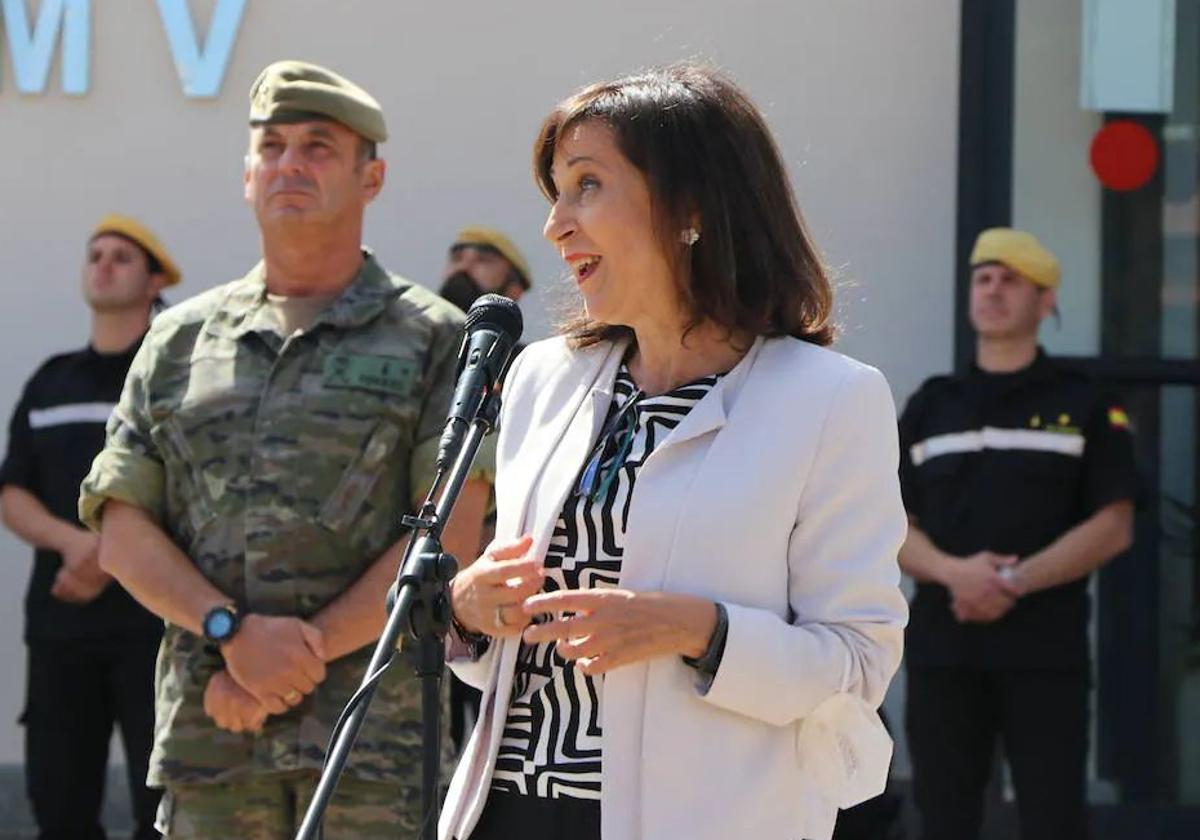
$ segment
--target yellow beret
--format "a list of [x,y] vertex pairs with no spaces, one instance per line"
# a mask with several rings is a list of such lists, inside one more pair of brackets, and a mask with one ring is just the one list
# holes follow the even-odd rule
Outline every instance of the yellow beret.
[[249,121],[252,126],[274,123],[298,122],[316,119],[330,119],[340,123],[370,141],[382,144],[388,137],[382,107],[369,93],[349,80],[326,68],[306,62],[287,60],[273,63],[262,71],[251,87]]
[[115,214],[111,214],[102,218],[92,231],[89,241],[103,234],[116,234],[134,242],[141,247],[158,261],[166,278],[165,286],[173,286],[181,281],[181,271],[159,239],[147,228],[133,218]]
[[1057,288],[1060,281],[1060,268],[1057,258],[1040,243],[1036,237],[1028,232],[1007,228],[989,228],[980,233],[976,241],[970,257],[970,266],[974,267],[988,262],[1000,262],[1037,285],[1052,289]]
[[498,230],[485,226],[476,225],[464,227],[457,235],[453,247],[467,245],[479,245],[488,246],[499,252],[516,270],[520,274],[526,289],[531,288],[531,273],[529,265],[520,251],[510,239]]

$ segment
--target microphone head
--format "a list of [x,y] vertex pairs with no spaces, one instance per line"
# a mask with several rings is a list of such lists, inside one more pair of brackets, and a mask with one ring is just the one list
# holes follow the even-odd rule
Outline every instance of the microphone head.
[[488,293],[481,296],[473,303],[466,314],[465,331],[469,334],[479,329],[484,328],[495,330],[505,335],[514,343],[520,338],[523,330],[523,318],[520,308],[514,301],[501,295]]

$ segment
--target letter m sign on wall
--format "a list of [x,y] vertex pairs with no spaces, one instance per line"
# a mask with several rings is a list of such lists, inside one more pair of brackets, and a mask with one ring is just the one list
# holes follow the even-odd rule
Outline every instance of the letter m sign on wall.
[[72,95],[83,95],[88,91],[90,63],[90,0],[42,0],[35,17],[28,14],[26,0],[0,0],[0,10],[3,14],[2,26],[11,60],[16,87],[21,94],[44,94],[56,44],[62,42],[62,91]]

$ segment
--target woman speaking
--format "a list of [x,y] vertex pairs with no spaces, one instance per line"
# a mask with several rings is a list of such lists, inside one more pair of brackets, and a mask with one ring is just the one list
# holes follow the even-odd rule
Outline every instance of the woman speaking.
[[534,148],[535,178],[551,205],[544,233],[570,267],[584,310],[556,338],[534,344],[519,356],[506,382],[498,449],[498,540],[452,583],[451,665],[484,693],[480,716],[448,792],[440,832],[442,840],[671,840],[822,840],[830,836],[837,810],[882,791],[891,746],[875,711],[900,660],[906,611],[895,557],[907,529],[898,487],[895,410],[880,372],[830,351],[832,292],[820,257],[802,221],[777,149],[757,109],[735,85],[705,67],[684,65],[589,86],[561,103],[543,124]]

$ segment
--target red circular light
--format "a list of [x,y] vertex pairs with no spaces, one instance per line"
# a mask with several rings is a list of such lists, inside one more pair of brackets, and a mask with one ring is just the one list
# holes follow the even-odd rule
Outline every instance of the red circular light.
[[1118,191],[1136,190],[1146,184],[1153,176],[1159,165],[1160,154],[1157,140],[1142,124],[1128,120],[1109,122],[1095,134],[1090,149],[1090,160],[1092,168],[1100,182],[1107,188]]

